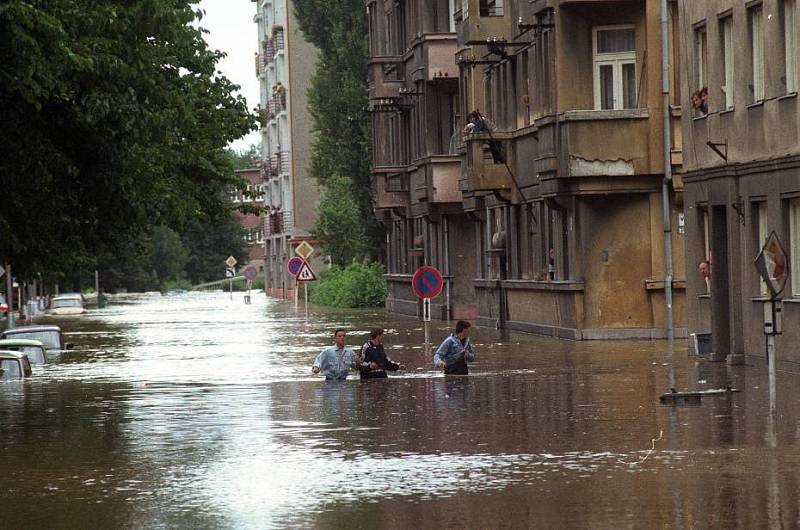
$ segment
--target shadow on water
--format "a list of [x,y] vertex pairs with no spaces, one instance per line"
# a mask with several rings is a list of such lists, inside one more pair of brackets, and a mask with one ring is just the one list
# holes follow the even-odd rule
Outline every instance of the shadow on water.
[[[478,356],[469,377],[446,377],[433,370],[421,322],[374,311],[334,311],[312,308],[308,321],[291,306],[254,295],[252,306],[218,293],[172,297],[144,296],[78,318],[57,320],[77,348],[52,365],[37,367],[33,379],[0,385],[0,502],[6,507],[3,526],[14,527],[376,527],[460,526],[467,527],[792,527],[800,520],[798,466],[797,386],[792,376],[781,374],[777,421],[769,421],[765,371],[760,367],[732,367],[687,356],[684,342],[670,348],[663,342],[570,342],[477,328],[472,332]],[[348,328],[348,344],[360,345],[374,326],[386,327],[387,354],[410,368],[387,380],[327,382],[310,374],[312,357],[332,341],[333,328]],[[739,394],[704,399],[699,407],[661,406],[657,397],[668,388],[701,389],[730,385],[743,389]],[[448,323],[432,322],[430,330],[433,346],[451,331]]]

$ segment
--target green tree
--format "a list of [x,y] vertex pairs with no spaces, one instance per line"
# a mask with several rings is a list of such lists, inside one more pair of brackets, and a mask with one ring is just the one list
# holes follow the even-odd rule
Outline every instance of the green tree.
[[[312,150],[311,174],[317,178],[323,191],[330,186],[338,189],[332,192],[339,195],[342,177],[347,179],[353,203],[357,210],[360,233],[370,242],[358,250],[374,260],[381,256],[382,232],[374,215],[370,169],[370,123],[366,113],[367,99],[368,27],[362,0],[294,0],[295,10],[301,29],[308,40],[320,50],[320,56],[308,95],[310,111],[314,120],[315,138]],[[326,252],[332,255],[346,255],[352,242],[348,228],[342,227],[337,231],[335,221],[326,218],[332,211],[321,211],[316,235],[322,239]]]
[[0,122],[0,177],[4,200],[0,213],[0,258],[11,261],[20,277],[40,272],[55,279],[66,271],[95,266],[99,257],[125,247],[126,238],[136,239],[156,224],[180,229],[192,219],[223,212],[228,189],[243,186],[224,147],[256,126],[234,84],[216,72],[221,53],[209,50],[195,22],[202,17],[187,0],[95,1],[85,0],[7,0],[0,5],[0,102],[4,117]]
[[230,150],[229,152],[233,160],[233,163],[236,170],[252,169],[256,167],[256,161],[261,158],[261,152],[257,145],[252,144],[245,150],[238,151]]
[[189,253],[189,259],[185,269],[187,276],[193,284],[197,284],[220,279],[224,276],[224,262],[231,254],[240,264],[246,261],[247,251],[243,236],[243,231],[238,218],[234,213],[230,212],[215,221],[204,221],[196,220],[191,223],[182,237],[185,246]]
[[335,176],[329,178],[322,192],[319,208],[319,217],[316,227],[316,233],[322,244],[331,257],[332,264],[345,266],[356,260],[360,260],[374,254],[370,240],[366,235],[359,209],[353,198],[350,178]]
[[153,268],[161,284],[169,280],[176,280],[184,277],[184,268],[189,260],[189,255],[182,242],[179,235],[173,230],[168,227],[162,226],[158,226],[154,228],[151,241],[152,249],[152,262]]

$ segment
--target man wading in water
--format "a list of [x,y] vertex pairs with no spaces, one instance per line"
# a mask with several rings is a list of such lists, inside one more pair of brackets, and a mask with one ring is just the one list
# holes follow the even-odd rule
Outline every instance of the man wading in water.
[[321,372],[325,375],[326,380],[343,380],[347,378],[348,373],[351,368],[356,368],[360,362],[359,357],[355,355],[352,349],[345,346],[345,340],[346,332],[342,329],[337,329],[334,334],[335,341],[335,345],[327,348],[320,353],[315,359],[313,364],[312,371],[315,375]]
[[386,356],[383,344],[384,329],[376,328],[371,331],[371,339],[362,347],[361,354],[361,363],[359,367],[361,379],[382,378],[387,378],[387,371],[405,370],[405,365],[394,362]]
[[454,334],[452,334],[444,340],[434,354],[433,361],[435,368],[444,369],[445,375],[468,375],[468,367],[467,362],[473,362],[475,359],[475,352],[471,343],[468,337],[471,326],[469,322],[459,320],[456,325]]

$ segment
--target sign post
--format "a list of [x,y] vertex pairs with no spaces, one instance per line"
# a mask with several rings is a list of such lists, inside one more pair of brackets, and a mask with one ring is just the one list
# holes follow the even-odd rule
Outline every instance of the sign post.
[[287,269],[290,275],[294,277],[295,279],[294,299],[295,303],[295,313],[298,309],[298,293],[299,283],[297,280],[297,276],[305,261],[301,257],[295,256],[288,260],[287,265]]
[[305,308],[306,314],[306,319],[308,316],[308,282],[316,281],[316,276],[314,272],[307,261],[303,260],[302,266],[300,268],[296,276],[296,279],[299,285],[301,281],[304,285]]
[[258,274],[258,270],[253,266],[249,266],[245,268],[243,273],[245,278],[247,281],[247,293],[244,298],[245,304],[251,304],[251,290],[253,281],[257,278]]
[[421,266],[414,274],[412,278],[412,288],[417,296],[422,299],[422,319],[424,324],[425,342],[425,355],[429,355],[430,345],[430,341],[428,323],[431,319],[430,299],[436,297],[441,293],[443,285],[442,275],[436,268],[428,266]]
[[779,296],[785,287],[788,277],[788,256],[776,234],[773,230],[753,263],[769,290],[770,300],[764,304],[764,331],[767,337],[767,357],[769,380],[770,414],[774,418],[776,411],[776,369],[775,336],[782,333],[782,301]]
[[229,279],[230,300],[234,299],[232,295],[233,289],[233,278],[235,275],[235,265],[239,262],[231,255],[225,260],[225,264],[226,264],[228,268],[226,271],[226,275]]

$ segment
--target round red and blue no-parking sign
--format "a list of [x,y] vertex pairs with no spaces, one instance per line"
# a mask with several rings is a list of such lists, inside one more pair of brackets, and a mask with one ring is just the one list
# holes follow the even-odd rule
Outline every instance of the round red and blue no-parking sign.
[[412,287],[416,295],[421,298],[433,298],[439,295],[443,286],[443,281],[441,273],[435,267],[423,266],[418,269],[414,274],[412,280]]
[[287,265],[287,269],[291,275],[296,277],[300,271],[303,266],[305,262],[302,258],[295,256],[288,260]]

